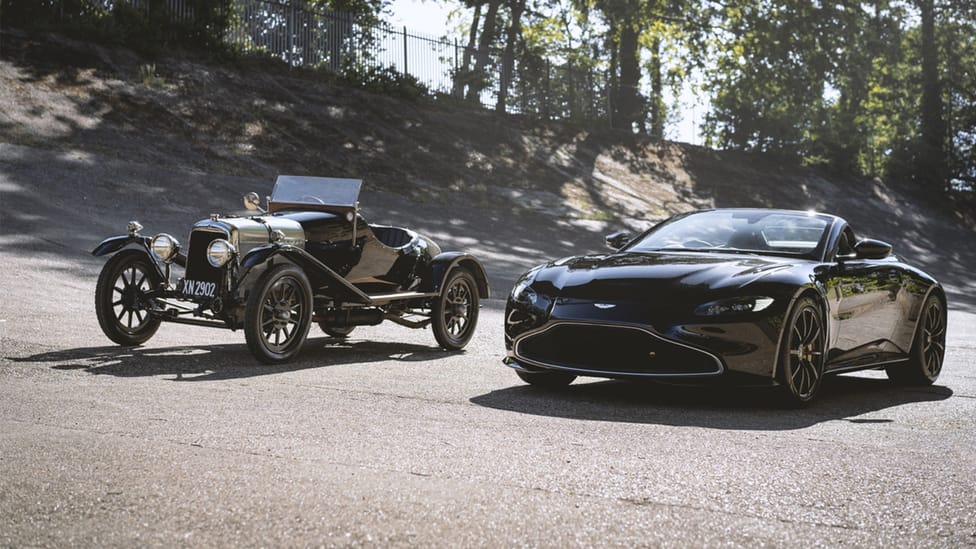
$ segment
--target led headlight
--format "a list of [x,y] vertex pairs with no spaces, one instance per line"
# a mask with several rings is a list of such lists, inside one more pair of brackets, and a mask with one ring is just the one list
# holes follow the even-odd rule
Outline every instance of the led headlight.
[[153,237],[151,244],[152,252],[161,260],[168,263],[174,258],[178,249],[179,245],[178,241],[170,235],[165,233],[161,233]]
[[537,301],[538,297],[536,293],[531,287],[536,275],[541,267],[537,267],[524,274],[517,282],[511,293],[512,299],[517,302],[527,304],[533,304]]
[[704,304],[700,306],[695,310],[695,314],[701,316],[709,316],[730,315],[757,312],[764,310],[771,306],[774,302],[773,298],[757,296],[751,297],[739,297],[720,300]]
[[233,257],[236,252],[236,248],[226,240],[222,239],[216,239],[210,243],[207,249],[207,257],[208,261],[213,267],[218,268],[222,267],[228,263]]

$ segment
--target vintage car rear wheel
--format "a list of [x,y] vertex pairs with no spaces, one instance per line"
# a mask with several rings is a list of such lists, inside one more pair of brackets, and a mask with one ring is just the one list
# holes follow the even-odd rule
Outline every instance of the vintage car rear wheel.
[[310,327],[312,311],[312,293],[308,279],[302,270],[292,265],[281,265],[266,272],[249,294],[245,312],[245,338],[249,349],[258,360],[271,364],[285,362],[293,358],[300,352]]
[[143,295],[148,291],[159,286],[161,279],[146,253],[136,250],[126,250],[115,255],[104,265],[97,282],[95,296],[96,314],[101,328],[108,338],[119,345],[132,346],[142,344],[153,336],[159,327],[161,320],[150,315],[147,309],[152,303]]
[[783,342],[777,370],[780,393],[783,403],[792,407],[805,406],[814,399],[821,385],[824,369],[826,335],[821,310],[813,299],[805,297],[797,301],[792,310],[784,327]]
[[530,372],[516,371],[517,376],[530,385],[551,389],[567,386],[575,380],[577,376],[571,373],[554,371],[550,372],[540,372],[536,373]]
[[887,366],[886,372],[890,380],[897,383],[908,385],[931,385],[938,377],[942,368],[945,350],[946,328],[946,313],[939,298],[933,295],[928,297],[921,310],[912,347],[908,361]]
[[463,268],[455,268],[447,276],[440,293],[432,308],[432,326],[435,338],[441,347],[448,350],[460,350],[470,341],[476,327],[479,313],[479,296],[475,279],[471,272]]

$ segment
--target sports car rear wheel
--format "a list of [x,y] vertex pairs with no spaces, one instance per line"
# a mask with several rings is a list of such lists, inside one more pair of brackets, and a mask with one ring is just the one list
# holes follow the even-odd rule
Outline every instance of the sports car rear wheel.
[[813,400],[822,382],[824,366],[824,353],[826,338],[821,310],[811,298],[801,298],[795,305],[788,318],[783,336],[783,344],[778,363],[777,374],[782,398],[785,404],[792,406],[804,406]]
[[145,297],[146,293],[160,284],[161,279],[145,253],[133,249],[116,254],[104,266],[98,279],[95,295],[96,314],[101,328],[108,338],[119,345],[128,346],[139,345],[150,339],[156,333],[161,321],[148,313],[152,305],[152,301]]
[[553,389],[566,386],[573,382],[577,376],[566,372],[556,372],[558,371],[533,373],[520,371],[515,371],[519,378],[531,385],[546,388]]
[[930,385],[938,378],[942,368],[945,350],[946,326],[946,313],[940,300],[935,296],[929,296],[924,305],[917,326],[913,344],[908,362],[893,364],[886,367],[886,373],[893,382],[909,385]]
[[474,277],[468,270],[461,268],[456,268],[449,273],[442,287],[440,296],[436,299],[432,307],[432,326],[435,338],[441,347],[448,350],[461,350],[470,340],[476,327],[479,313],[479,295]]
[[259,361],[270,364],[285,362],[293,358],[300,352],[311,324],[312,294],[308,279],[301,269],[291,265],[281,265],[266,272],[248,295],[245,316],[245,337],[249,349]]

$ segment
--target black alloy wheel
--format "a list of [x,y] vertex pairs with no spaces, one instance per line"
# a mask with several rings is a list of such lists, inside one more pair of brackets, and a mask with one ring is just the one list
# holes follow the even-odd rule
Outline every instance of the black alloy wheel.
[[801,298],[794,306],[786,324],[778,365],[778,381],[784,403],[790,406],[804,406],[813,400],[821,386],[824,369],[826,336],[821,310],[811,298]]
[[946,337],[946,312],[940,299],[935,296],[929,296],[923,305],[917,326],[913,343],[908,362],[893,364],[886,367],[886,373],[892,381],[907,385],[931,385],[940,375],[944,360]]
[[159,318],[152,316],[149,311],[156,306],[145,294],[161,285],[161,278],[147,254],[137,250],[126,250],[115,255],[104,265],[97,282],[95,296],[96,312],[100,327],[109,339],[122,346],[133,346],[141,344],[150,339],[156,332],[161,322]]
[[270,364],[283,363],[293,358],[300,352],[310,327],[312,312],[312,292],[308,279],[302,270],[292,265],[281,265],[266,272],[249,294],[245,312],[245,338],[249,349],[259,361]]
[[557,371],[541,372],[526,372],[515,370],[518,377],[530,385],[547,389],[555,389],[569,385],[576,379],[576,375],[566,372]]
[[468,343],[473,335],[477,323],[479,311],[479,296],[476,282],[471,272],[463,268],[455,268],[448,275],[441,289],[441,293],[435,301],[432,307],[432,326],[435,338],[440,346],[448,350],[460,350]]

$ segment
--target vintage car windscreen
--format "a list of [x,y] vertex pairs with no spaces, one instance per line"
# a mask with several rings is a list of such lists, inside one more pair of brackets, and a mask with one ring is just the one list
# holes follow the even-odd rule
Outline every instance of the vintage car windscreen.
[[319,206],[324,205],[354,208],[356,204],[363,181],[356,179],[329,178],[317,177],[290,176],[278,176],[270,199],[272,203],[307,204],[311,206]]
[[696,213],[665,223],[630,245],[626,247],[626,251],[652,251],[671,250],[752,252],[791,255],[812,255],[825,240],[831,223],[831,217],[813,214],[756,210],[722,210]]

